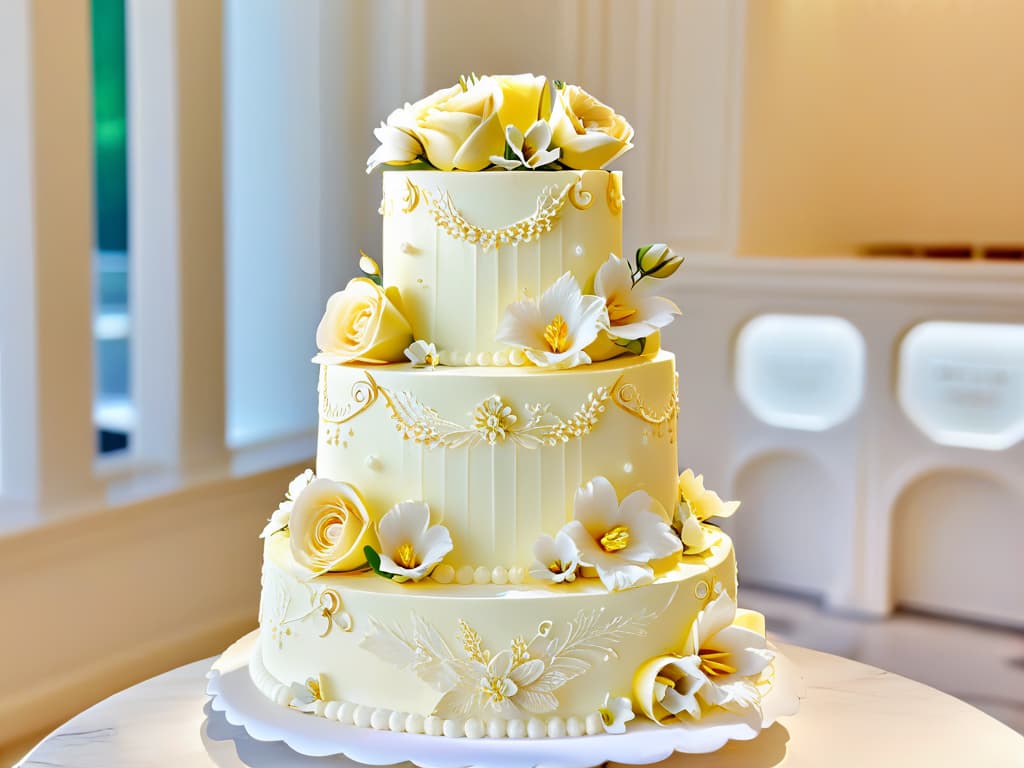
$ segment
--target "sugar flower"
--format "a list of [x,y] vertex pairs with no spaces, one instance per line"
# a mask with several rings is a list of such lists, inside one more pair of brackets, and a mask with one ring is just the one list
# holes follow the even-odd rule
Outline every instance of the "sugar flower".
[[304,683],[293,683],[289,688],[289,693],[291,697],[290,706],[298,711],[310,713],[317,711],[317,702],[324,701],[322,686],[320,678],[309,677]]
[[591,358],[583,350],[596,339],[599,332],[608,328],[608,317],[604,302],[600,297],[582,294],[579,285],[571,272],[566,272],[536,300],[527,299],[509,305],[499,325],[496,337],[498,341],[520,349],[531,362],[538,366],[554,368],[567,368],[589,363]]
[[558,88],[551,118],[554,145],[562,149],[561,162],[570,168],[579,169],[600,169],[632,147],[633,129],[623,117],[578,86],[566,84]]
[[679,499],[673,521],[673,527],[679,535],[684,545],[686,554],[699,554],[707,550],[720,538],[721,534],[717,527],[704,524],[712,517],[731,517],[740,505],[739,501],[724,502],[715,492],[704,488],[702,475],[695,476],[691,469],[687,469],[679,476]]
[[394,581],[418,581],[427,576],[431,571],[453,548],[451,537],[447,528],[440,524],[431,525],[429,505],[419,501],[404,501],[391,508],[381,519],[377,527],[378,538],[381,545],[379,571],[394,575]]
[[413,340],[412,329],[403,314],[401,300],[396,287],[383,288],[370,278],[360,277],[351,279],[344,290],[335,293],[329,298],[325,312],[316,330],[316,341],[321,352],[314,359],[314,363],[329,364],[354,362],[381,363],[396,362],[402,359],[403,351]]
[[530,567],[530,575],[536,579],[556,583],[573,582],[576,577],[576,572],[580,564],[580,552],[572,538],[564,531],[559,531],[554,538],[543,534],[536,542],[533,549],[536,562]]
[[298,571],[304,578],[312,578],[330,571],[336,572],[356,570],[365,564],[364,547],[373,541],[371,518],[358,491],[350,484],[321,477],[311,481],[294,500],[289,523],[289,546]]
[[679,489],[680,503],[686,505],[692,513],[700,522],[704,522],[713,517],[724,518],[731,517],[740,506],[740,501],[723,501],[716,492],[704,488],[703,475],[694,475],[693,469],[687,469],[679,476]]
[[660,279],[670,277],[684,261],[684,257],[674,252],[668,245],[660,243],[646,245],[636,251],[636,264],[639,277],[648,277]]
[[285,498],[274,512],[259,537],[265,538],[288,527],[294,501],[299,495],[316,477],[312,469],[306,469],[291,481],[286,493]]
[[612,698],[610,693],[607,693],[602,707],[598,711],[601,716],[603,727],[606,733],[615,734],[626,733],[626,723],[635,718],[630,699],[626,697],[620,697]]
[[724,591],[701,611],[691,628],[681,654],[660,656],[650,660],[641,667],[634,680],[634,696],[645,715],[662,724],[671,720],[701,720],[710,713],[720,710],[758,730],[763,721],[758,679],[774,657],[774,653],[767,649],[764,634],[737,622],[736,602]]
[[533,170],[557,161],[561,151],[557,148],[549,149],[551,141],[551,128],[549,123],[543,120],[537,120],[527,131],[525,135],[514,125],[507,125],[506,130],[506,142],[514,157],[510,159],[497,155],[490,157],[491,162],[511,171],[521,166]]
[[599,476],[577,491],[574,501],[574,519],[563,528],[579,549],[581,564],[595,568],[602,582],[609,591],[617,591],[653,581],[653,569],[648,565],[649,561],[669,556],[682,548],[681,542],[666,522],[663,507],[645,491],[638,490],[625,497],[620,504],[614,489],[606,478]]
[[423,340],[416,340],[410,346],[405,349],[404,353],[407,359],[417,368],[426,367],[435,368],[439,363],[439,358],[437,350],[433,343],[429,343]]
[[609,335],[621,339],[634,340],[645,338],[673,321],[674,315],[682,314],[679,307],[669,299],[650,295],[651,283],[641,281],[634,285],[631,270],[627,261],[613,254],[598,270],[594,279],[594,292],[605,301],[610,324]]

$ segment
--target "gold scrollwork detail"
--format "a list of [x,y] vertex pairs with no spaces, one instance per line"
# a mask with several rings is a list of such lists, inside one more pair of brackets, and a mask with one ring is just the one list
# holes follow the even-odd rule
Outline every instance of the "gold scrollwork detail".
[[351,616],[343,610],[341,596],[336,590],[327,588],[320,592],[319,599],[320,617],[325,621],[324,630],[319,636],[327,637],[335,626],[343,632],[351,632],[353,627]]
[[351,399],[343,405],[334,404],[329,398],[327,390],[327,366],[322,365],[319,387],[319,408],[321,420],[335,424],[341,424],[347,422],[373,405],[379,395],[380,390],[375,381],[369,374],[365,373],[365,380],[359,380],[353,383],[350,395]]
[[606,192],[608,207],[614,216],[622,212],[624,198],[622,190],[622,182],[621,175],[611,171],[608,175],[608,183]]
[[552,229],[570,197],[570,191],[577,182],[570,183],[561,191],[554,185],[545,188],[538,197],[534,213],[505,227],[493,229],[478,226],[468,222],[457,208],[449,191],[438,190],[434,195],[408,179],[407,184],[418,192],[419,197],[423,199],[437,226],[453,238],[480,245],[486,250],[510,243],[517,244],[531,242]]
[[636,385],[631,383],[619,383],[613,388],[612,399],[615,404],[625,411],[639,418],[653,427],[654,434],[659,438],[667,432],[671,444],[675,442],[676,424],[679,409],[678,394],[678,373],[669,401],[666,407],[659,412],[651,409],[645,404]]
[[582,177],[568,188],[568,198],[570,203],[577,209],[583,211],[591,207],[594,201],[592,193],[583,189],[583,180]]
[[411,213],[418,205],[420,201],[420,188],[406,176],[405,183],[405,192],[402,197],[402,204],[401,211],[404,213]]

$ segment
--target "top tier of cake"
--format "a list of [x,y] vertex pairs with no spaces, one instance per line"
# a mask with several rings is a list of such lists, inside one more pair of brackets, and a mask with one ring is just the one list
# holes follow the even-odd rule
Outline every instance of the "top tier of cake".
[[430,340],[440,349],[441,363],[459,365],[521,365],[522,357],[494,339],[504,308],[525,296],[538,297],[565,272],[572,272],[585,292],[592,284],[595,273],[611,254],[622,255],[622,181],[620,172],[571,170],[544,172],[451,172],[394,170],[383,173],[383,255],[385,284],[397,287],[415,337]]

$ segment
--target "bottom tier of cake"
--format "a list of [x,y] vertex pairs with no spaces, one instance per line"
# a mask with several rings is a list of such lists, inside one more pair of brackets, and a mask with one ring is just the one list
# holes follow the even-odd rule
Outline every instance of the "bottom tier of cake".
[[398,584],[371,573],[327,574],[307,582],[294,577],[286,535],[268,538],[265,551],[260,612],[260,642],[250,664],[251,677],[264,695],[282,704],[358,726],[450,736],[530,737],[578,735],[602,732],[608,700],[630,696],[637,670],[649,659],[678,651],[701,610],[723,590],[735,597],[736,569],[731,542],[725,535],[702,557],[687,557],[651,584],[619,592],[606,592],[598,579],[580,579],[570,584],[439,584],[432,581]]

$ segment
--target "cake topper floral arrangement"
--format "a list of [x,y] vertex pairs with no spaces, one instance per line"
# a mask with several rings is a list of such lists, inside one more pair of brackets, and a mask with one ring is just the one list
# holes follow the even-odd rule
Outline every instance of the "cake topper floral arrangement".
[[374,133],[380,144],[367,161],[367,173],[381,165],[442,170],[480,171],[487,169],[526,170],[599,170],[631,148],[634,131],[626,119],[578,86],[529,74],[461,77],[459,82],[392,112]]

